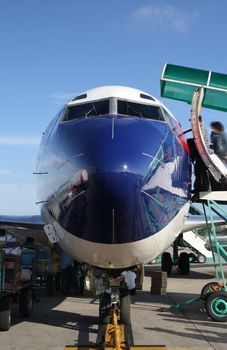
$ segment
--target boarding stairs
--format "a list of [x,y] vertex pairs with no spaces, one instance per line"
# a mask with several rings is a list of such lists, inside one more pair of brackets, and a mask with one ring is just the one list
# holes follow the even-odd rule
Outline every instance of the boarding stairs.
[[204,263],[206,259],[212,258],[212,254],[211,251],[206,248],[206,239],[205,239],[195,232],[191,231],[188,231],[183,233],[183,242],[184,246],[188,248],[193,252],[195,253],[198,258],[198,259],[200,263],[199,257],[201,256],[206,258],[204,261]]
[[[203,107],[217,110],[227,112],[227,75],[208,71],[174,65],[170,64],[165,64],[160,80],[161,90],[161,96],[176,100],[185,102],[191,105],[191,127],[196,147],[201,158],[211,174],[217,182],[223,182],[227,183],[227,167],[217,155],[213,154],[204,140],[199,121],[199,116]],[[203,301],[205,305],[208,315],[215,321],[227,321],[227,293],[226,278],[224,268],[227,258],[227,243],[225,231],[223,235],[217,234],[216,227],[216,216],[227,225],[227,191],[212,191],[210,192],[200,192],[198,201],[202,206],[207,225],[209,246],[211,250],[217,282],[213,282],[209,283],[202,289],[200,298],[190,300],[178,306],[189,304],[195,301]]]
[[227,112],[227,75],[213,72],[167,64],[164,67],[161,78],[161,96],[180,101],[186,102],[191,105],[191,127],[196,147],[203,161],[216,181],[220,182],[221,181],[227,180],[227,169],[225,165],[217,155],[212,153],[211,151],[205,143],[199,121],[199,117],[202,107],[214,109],[221,111]]

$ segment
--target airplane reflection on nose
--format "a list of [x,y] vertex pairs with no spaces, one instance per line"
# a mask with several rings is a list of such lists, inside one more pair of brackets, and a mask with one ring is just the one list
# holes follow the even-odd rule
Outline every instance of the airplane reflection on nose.
[[[76,236],[89,241],[112,244],[133,242],[146,238],[159,231],[172,219],[187,200],[187,190],[184,186],[187,175],[184,169],[187,165],[187,158],[179,145],[164,123],[154,122],[137,123],[133,120],[130,124],[127,119],[127,130],[124,124],[124,120],[120,118],[115,123],[115,137],[112,141],[100,126],[96,131],[87,135],[85,131],[83,142],[84,146],[83,152],[86,156],[80,161],[81,171],[87,171],[88,176],[87,181],[79,183],[74,189],[69,200],[60,201],[58,220],[62,227]],[[84,136],[80,132],[79,139]]]

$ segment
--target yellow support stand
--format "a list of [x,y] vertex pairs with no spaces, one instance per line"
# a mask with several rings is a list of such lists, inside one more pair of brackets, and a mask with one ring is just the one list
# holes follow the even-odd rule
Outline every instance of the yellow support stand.
[[107,325],[107,327],[105,335],[105,342],[106,346],[105,349],[110,349],[118,350],[127,349],[127,345],[125,341],[125,338],[124,325],[119,325],[118,322],[119,318],[118,312],[117,310],[112,308],[111,311],[111,317],[112,323]]
[[111,323],[107,325],[106,331],[105,334],[105,347],[97,346],[81,346],[76,347],[72,346],[67,346],[63,349],[66,350],[118,350],[167,350],[166,346],[136,346],[128,347],[125,337],[125,329],[124,325],[117,324],[120,318],[119,312],[116,308],[112,307],[111,310]]

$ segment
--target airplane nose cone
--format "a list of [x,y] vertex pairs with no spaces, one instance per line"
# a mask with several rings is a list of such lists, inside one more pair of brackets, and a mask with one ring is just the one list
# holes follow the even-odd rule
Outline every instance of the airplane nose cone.
[[[140,118],[112,117],[105,117],[88,119],[82,122],[76,122],[67,134],[73,142],[68,142],[68,152],[73,160],[74,173],[86,172],[87,180],[79,186],[76,192],[70,194],[71,198],[60,205],[61,209],[59,217],[60,224],[70,232],[81,238],[98,243],[108,243],[113,244],[137,241],[157,232],[176,212],[173,208],[175,199],[175,209],[178,209],[176,199],[183,194],[171,192],[172,182],[167,189],[161,188],[158,184],[157,171],[159,177],[165,170],[163,165],[168,162],[175,163],[174,149],[170,143],[173,137],[165,123]],[[172,205],[169,211],[162,208],[164,200]],[[75,157],[75,148],[80,156]],[[70,168],[70,164],[65,168]]]

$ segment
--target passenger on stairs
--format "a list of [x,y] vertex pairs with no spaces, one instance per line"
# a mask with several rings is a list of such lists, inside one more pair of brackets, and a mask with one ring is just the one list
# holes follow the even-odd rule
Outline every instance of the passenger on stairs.
[[211,147],[213,150],[218,156],[222,161],[223,163],[227,164],[227,134],[224,130],[224,128],[223,124],[217,121],[211,123]]
[[[213,152],[218,155],[218,156],[225,165],[226,167],[227,165],[227,133],[225,132],[223,124],[217,121],[215,121],[211,123],[211,144],[210,148],[213,149]],[[227,183],[224,181],[220,183],[216,182],[213,178],[212,180],[212,189],[217,191],[224,190],[222,191],[227,190]]]
[[195,145],[194,139],[188,139],[188,143],[190,151],[190,154],[191,160],[194,166],[194,176],[195,174],[194,188],[192,191],[193,194],[192,201],[196,201],[199,200],[199,192],[202,191],[206,192],[211,190],[210,179],[210,175],[208,169],[201,158],[199,154]]

